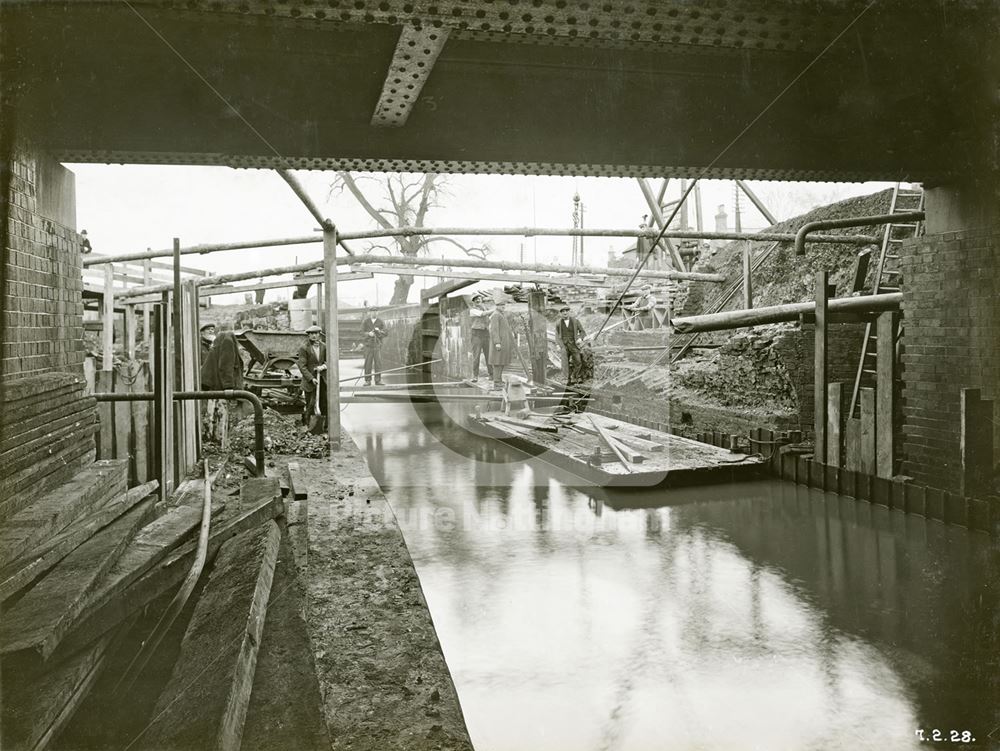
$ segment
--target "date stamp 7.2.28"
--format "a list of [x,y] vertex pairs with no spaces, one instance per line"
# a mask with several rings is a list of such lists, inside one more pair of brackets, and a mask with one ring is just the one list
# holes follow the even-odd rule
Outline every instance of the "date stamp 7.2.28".
[[973,733],[968,730],[957,730],[927,729],[919,728],[914,731],[918,741],[923,742],[943,742],[966,743],[974,743],[976,739]]

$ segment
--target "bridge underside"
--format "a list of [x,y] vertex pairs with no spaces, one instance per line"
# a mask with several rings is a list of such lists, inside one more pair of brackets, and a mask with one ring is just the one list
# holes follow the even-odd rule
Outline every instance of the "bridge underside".
[[995,163],[995,82],[997,7],[994,3],[878,3],[864,13],[865,4],[844,0],[753,2],[743,0],[566,2],[562,0],[444,1],[428,6],[399,0],[179,2],[135,0],[126,3],[9,3],[3,7],[4,105],[18,130],[64,161],[136,162],[328,169],[610,175],[686,175],[801,180],[899,179],[945,181]]

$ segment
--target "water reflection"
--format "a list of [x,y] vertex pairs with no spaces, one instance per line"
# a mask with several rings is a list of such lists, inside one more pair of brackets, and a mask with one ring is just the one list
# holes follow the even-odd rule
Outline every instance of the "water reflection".
[[[781,483],[759,482],[731,486],[613,494],[574,487],[574,478],[470,435],[449,420],[434,421],[433,407],[367,405],[346,409],[345,420],[396,511],[434,617],[477,749],[903,749],[920,747],[915,728],[971,729],[986,748],[985,734],[998,725],[998,554],[987,538]],[[413,410],[429,411],[419,421]]]

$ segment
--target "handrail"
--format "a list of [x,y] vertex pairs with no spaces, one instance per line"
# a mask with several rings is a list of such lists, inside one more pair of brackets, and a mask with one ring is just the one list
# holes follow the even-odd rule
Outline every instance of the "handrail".
[[925,217],[925,212],[920,211],[830,220],[820,220],[803,224],[795,235],[795,255],[804,255],[806,238],[808,234],[818,230],[870,226],[891,223],[898,223],[902,221],[922,221]]
[[[179,401],[196,401],[212,399],[225,399],[229,400],[238,399],[250,402],[254,410],[255,470],[257,477],[265,477],[264,440],[264,426],[263,405],[259,398],[250,391],[233,389],[224,390],[196,391],[181,391],[173,393],[173,399]],[[93,395],[97,401],[114,402],[153,401],[155,397],[154,392],[138,392],[134,393],[98,393]]]

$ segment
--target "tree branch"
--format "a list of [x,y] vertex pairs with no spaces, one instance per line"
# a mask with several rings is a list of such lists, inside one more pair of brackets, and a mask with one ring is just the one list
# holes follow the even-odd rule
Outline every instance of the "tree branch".
[[438,176],[433,173],[427,173],[424,177],[420,201],[416,214],[415,221],[415,226],[422,227],[429,207],[429,202],[434,186],[435,180]]
[[460,249],[468,255],[484,259],[492,249],[488,244],[481,246],[468,247],[458,242],[451,238],[443,236],[430,236],[425,238],[424,245],[428,245],[432,242],[438,241],[442,241],[450,243]]
[[359,203],[365,210],[382,228],[391,229],[393,226],[368,200],[358,186],[353,177],[350,173],[343,171],[338,171],[337,175]]

